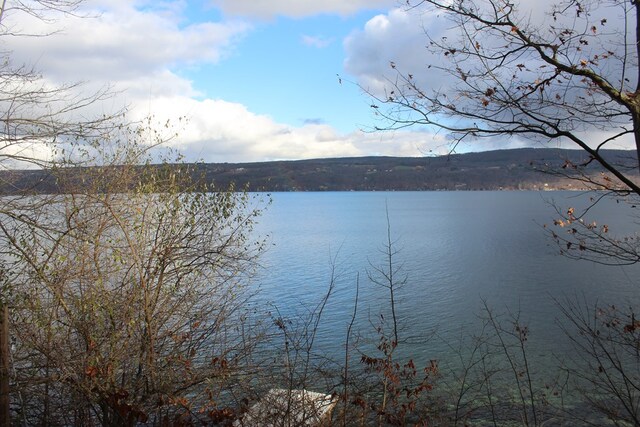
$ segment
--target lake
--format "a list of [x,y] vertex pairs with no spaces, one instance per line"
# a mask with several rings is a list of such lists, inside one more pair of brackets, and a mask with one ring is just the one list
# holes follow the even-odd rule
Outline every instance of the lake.
[[[520,311],[531,332],[531,351],[540,358],[568,350],[568,342],[556,325],[560,314],[554,298],[583,298],[592,302],[627,304],[639,302],[638,275],[640,266],[612,267],[564,258],[543,227],[558,217],[552,204],[579,209],[588,205],[590,195],[573,192],[323,192],[319,193],[274,193],[272,204],[260,220],[257,232],[269,236],[269,248],[264,255],[257,279],[261,289],[259,299],[270,304],[284,317],[302,315],[315,307],[326,293],[333,274],[335,286],[324,313],[316,345],[321,351],[339,355],[353,311],[358,273],[360,294],[356,326],[362,335],[371,333],[379,313],[388,313],[388,290],[371,283],[366,273],[385,264],[384,246],[387,240],[387,210],[394,248],[399,251],[393,258],[402,268],[399,278],[406,276],[406,283],[398,292],[398,314],[405,328],[401,335],[410,341],[403,349],[419,361],[446,358],[449,344],[457,340],[461,331],[474,331],[484,300],[496,311]],[[590,211],[586,219],[606,223],[613,233],[635,233],[637,226],[632,215],[636,210],[625,204],[605,200]]]

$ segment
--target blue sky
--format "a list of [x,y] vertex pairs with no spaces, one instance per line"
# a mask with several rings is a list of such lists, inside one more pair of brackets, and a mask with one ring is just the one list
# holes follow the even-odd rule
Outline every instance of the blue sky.
[[342,41],[355,28],[363,25],[370,14],[360,14],[350,19],[327,15],[303,19],[279,18],[266,22],[257,22],[251,31],[238,42],[236,50],[218,64],[207,64],[181,70],[180,74],[194,81],[194,87],[206,97],[221,98],[229,101],[242,103],[255,113],[270,115],[274,120],[299,126],[307,122],[330,123],[342,132],[348,132],[361,123],[367,122],[369,118],[368,104],[356,86],[339,83],[338,75],[344,75],[343,63],[344,55]]
[[[429,129],[409,129],[392,132],[369,132],[378,123],[369,106],[371,102],[361,87],[380,94],[390,71],[390,60],[413,73],[425,87],[436,89],[444,83],[428,71],[425,29],[435,36],[451,30],[450,25],[426,9],[408,11],[396,0],[165,0],[160,2],[147,0],[86,0],[79,11],[86,17],[64,16],[46,24],[24,15],[6,15],[3,21],[8,26],[55,34],[42,38],[10,38],[3,41],[18,63],[32,64],[41,71],[48,85],[82,82],[83,93],[110,87],[115,93],[107,102],[91,106],[93,114],[101,114],[126,108],[132,121],[151,115],[162,125],[168,120],[178,124],[179,137],[170,142],[190,160],[213,162],[233,162],[373,155],[418,156],[447,153],[451,148],[448,135]],[[529,145],[524,140],[467,142],[457,147],[457,151],[472,151]]]
[[[351,34],[362,28],[372,17],[387,12],[385,8],[365,9],[347,15],[327,12],[301,17],[290,17],[283,13],[276,13],[272,16],[261,18],[247,17],[252,28],[240,37],[234,49],[220,62],[213,64],[201,64],[191,67],[178,67],[179,74],[194,82],[194,88],[202,93],[202,97],[217,98],[246,105],[253,113],[268,115],[278,122],[299,126],[308,123],[329,123],[341,132],[349,132],[355,129],[371,127],[371,114],[368,100],[350,78],[344,69],[345,50],[342,42]],[[226,19],[221,10],[198,2],[189,2],[184,13],[190,22],[204,22],[211,19],[219,21]],[[234,14],[228,19],[239,19]]]

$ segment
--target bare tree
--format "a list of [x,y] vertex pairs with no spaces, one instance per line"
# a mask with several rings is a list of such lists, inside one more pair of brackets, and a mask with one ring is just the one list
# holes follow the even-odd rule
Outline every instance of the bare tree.
[[[402,69],[393,61],[384,93],[373,94],[377,100],[371,107],[388,121],[383,130],[414,126],[442,129],[454,137],[454,145],[466,138],[524,137],[541,141],[562,140],[575,144],[606,169],[617,184],[607,183],[605,188],[640,195],[640,187],[637,180],[638,160],[632,155],[624,165],[613,162],[603,154],[603,149],[632,141],[640,153],[639,52],[640,47],[639,2],[622,0],[590,1],[560,0],[552,4],[545,18],[535,17],[521,4],[505,0],[406,0],[407,7],[450,22],[450,30],[441,37],[431,34],[426,28],[428,65],[424,70]],[[425,76],[429,76],[429,81],[443,82],[439,87],[427,86]]]
[[98,167],[85,169],[79,182],[76,168],[71,175],[64,164],[53,171],[69,192],[48,200],[31,227],[6,216],[0,223],[7,265],[11,268],[15,292],[13,305],[15,389],[23,397],[15,412],[32,424],[132,425],[139,421],[193,419],[195,413],[219,415],[220,394],[232,383],[236,369],[250,352],[241,329],[247,321],[245,302],[249,292],[246,288],[255,259],[263,245],[249,233],[259,210],[252,198],[243,192],[221,191],[193,181],[194,171],[185,165],[143,166],[147,147],[128,140],[126,136],[105,142],[108,148],[93,144],[88,152],[102,152]]
[[26,16],[47,24],[53,24],[66,15],[81,15],[80,8],[83,0],[37,0],[29,1],[3,0],[0,6],[0,108],[0,167],[6,168],[25,167],[45,167],[49,165],[48,160],[55,155],[55,149],[70,143],[106,134],[123,120],[119,113],[95,116],[87,113],[87,108],[111,96],[108,87],[97,92],[87,91],[78,83],[55,85],[50,82],[32,65],[14,62],[14,53],[10,50],[8,41],[20,37],[45,37],[57,29],[53,26],[43,25],[44,32],[30,32],[19,25],[20,19]]
[[[55,30],[35,33],[16,24],[21,17],[27,17],[49,24],[67,14],[78,14],[82,0],[1,0],[0,5],[0,168],[51,167],[50,160],[56,156],[56,151],[66,144],[106,134],[121,120],[117,113],[92,118],[86,112],[89,107],[109,96],[108,89],[83,94],[79,84],[52,85],[30,64],[14,62],[14,54],[8,46],[8,41],[20,37],[43,37]],[[9,218],[13,221],[23,221],[29,226],[35,225],[32,221],[38,215],[28,215],[26,211],[29,207],[23,198],[4,198],[0,208],[4,219]],[[9,367],[8,349],[4,350],[0,365],[0,416],[4,420],[8,419]],[[5,313],[13,302],[14,284],[9,280],[3,280],[0,286],[0,312]],[[6,346],[9,341],[9,329],[4,321],[0,341]],[[37,200],[32,199],[30,208],[37,209],[46,204],[43,199]],[[14,183],[5,181],[8,186]]]
[[571,339],[576,351],[572,353],[566,368],[568,373],[575,379],[575,383],[585,400],[596,410],[603,415],[615,425],[640,425],[640,374],[638,361],[640,357],[640,323],[637,319],[633,308],[600,305],[582,301],[566,300],[561,303],[560,307],[569,323],[565,326],[567,334]]
[[[555,142],[571,143],[585,152],[584,161],[541,166],[547,171],[579,180],[593,190],[592,204],[579,212],[577,207],[557,208],[558,216],[548,230],[566,256],[608,264],[634,264],[640,261],[640,236],[615,230],[599,218],[591,218],[593,205],[610,196],[635,210],[640,194],[640,2],[633,0],[558,0],[546,2],[546,13],[527,7],[527,3],[504,0],[407,0],[404,5],[413,12],[422,14],[432,23],[438,20],[447,22],[445,33],[435,34],[425,25],[425,68],[405,69],[400,61],[392,61],[383,89],[365,90],[375,98],[371,108],[385,121],[378,129],[383,130],[417,127],[444,132],[452,137],[454,151],[459,141],[483,138],[521,138],[542,143]],[[574,344],[576,361],[567,361],[565,368],[591,406],[616,424],[638,424],[638,323],[634,309],[604,308],[579,302],[560,304],[567,334]],[[539,409],[529,377],[522,377],[525,382],[520,395],[525,423],[538,424],[535,412]],[[500,340],[510,335],[523,344],[522,329],[511,332],[490,318],[490,324]],[[635,147],[626,158],[611,158],[606,148]],[[509,358],[508,346],[500,341],[504,354]],[[597,163],[604,171],[590,172]],[[527,356],[522,345],[521,357]],[[519,369],[512,363],[512,371]]]
[[[438,362],[432,359],[425,367],[418,366],[411,357],[401,357],[396,350],[407,344],[407,337],[403,335],[404,326],[403,317],[398,311],[401,304],[398,293],[408,282],[408,278],[404,271],[404,264],[398,260],[399,254],[398,242],[392,239],[391,224],[387,205],[386,210],[387,229],[385,242],[380,251],[383,261],[381,265],[370,263],[370,268],[367,272],[368,279],[374,285],[384,288],[388,297],[378,315],[370,321],[375,330],[374,339],[375,348],[361,349],[361,363],[365,371],[372,374],[374,392],[369,394],[370,406],[378,420],[370,419],[370,425],[377,421],[377,425],[426,425],[430,415],[426,403],[439,375]],[[353,405],[361,405],[363,410],[367,407],[365,398],[358,396],[353,400]]]

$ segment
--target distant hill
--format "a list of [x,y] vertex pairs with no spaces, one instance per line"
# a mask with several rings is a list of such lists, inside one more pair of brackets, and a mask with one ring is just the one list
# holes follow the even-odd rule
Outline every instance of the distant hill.
[[[247,185],[251,191],[317,191],[458,190],[577,189],[578,183],[574,180],[551,174],[544,171],[561,171],[569,174],[577,172],[565,165],[582,165],[590,159],[585,152],[578,150],[542,149],[525,148],[453,155],[437,157],[365,157],[246,163],[205,164],[201,167],[208,182],[213,182],[221,189],[233,182],[238,188]],[[605,157],[616,164],[622,163],[636,165],[635,152],[625,151],[607,151]],[[603,169],[593,161],[583,170],[590,174],[599,174]]]
[[[194,165],[195,173],[217,188],[226,189],[230,184],[253,191],[329,191],[444,190],[530,190],[553,189],[581,189],[579,183],[566,177],[547,172],[552,171],[570,174],[580,171],[591,175],[602,173],[602,168],[595,162],[589,163],[589,157],[585,152],[578,150],[544,149],[524,148],[452,155],[439,157],[364,157],[242,163],[211,163]],[[60,191],[54,178],[43,171],[2,171],[0,175],[0,194],[9,194],[25,190],[40,193]],[[638,165],[634,151],[605,151],[605,158],[616,164]],[[80,179],[84,169],[78,169],[71,172]],[[583,167],[573,166],[590,163]]]

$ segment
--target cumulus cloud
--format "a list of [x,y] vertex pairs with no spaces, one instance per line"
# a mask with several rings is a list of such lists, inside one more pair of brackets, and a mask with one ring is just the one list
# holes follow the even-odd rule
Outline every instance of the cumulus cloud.
[[[240,21],[196,23],[182,27],[180,16],[161,10],[138,10],[133,2],[119,1],[111,9],[88,9],[83,14],[96,17],[86,18],[69,16],[59,22],[57,32],[46,37],[36,38],[18,38],[11,40],[8,46],[13,52],[16,62],[28,63],[37,57],[37,66],[46,72],[48,78],[69,81],[85,80],[110,81],[130,80],[137,77],[149,75],[179,63],[183,64],[209,62],[216,63],[231,50],[238,39],[250,29],[249,25]],[[43,32],[51,31],[47,23],[29,16],[17,16],[21,21],[12,24],[27,27],[32,31]]]
[[[190,98],[173,96],[155,99],[151,113],[159,123],[174,120],[177,115],[186,117],[187,121],[177,129],[179,137],[171,143],[191,160],[202,159],[213,162],[233,162],[377,155],[419,156],[429,152],[447,153],[447,142],[441,136],[418,132],[367,133],[359,131],[342,134],[329,125],[320,123],[307,123],[301,126],[294,126],[278,123],[268,116],[253,113],[241,104],[212,99],[198,100]],[[138,118],[144,118],[149,112],[142,108],[131,112]]]
[[[354,31],[344,41],[345,56],[344,67],[346,72],[356,77],[356,81],[366,90],[376,95],[384,94],[384,90],[396,76],[391,64],[404,74],[412,74],[419,87],[436,90],[445,89],[451,82],[450,68],[455,65],[442,55],[436,57],[427,46],[433,41],[454,47],[460,43],[469,43],[456,21],[449,15],[426,4],[413,9],[395,8],[369,19],[363,28]],[[553,28],[571,28],[576,25],[577,31],[582,31],[594,24],[599,27],[598,34],[589,40],[589,47],[582,47],[585,56],[610,50],[624,49],[622,29],[625,25],[619,9],[604,3],[594,2],[580,3],[586,9],[578,17],[572,7],[552,18],[551,13],[558,0],[523,0],[516,3],[514,17],[518,25],[542,39],[552,37]],[[500,48],[504,42],[501,38],[490,39],[484,32],[479,43]],[[612,70],[602,69],[602,74],[608,76]],[[605,26],[601,25],[600,21],[609,23]]]
[[266,19],[276,16],[284,16],[296,18],[300,18],[320,14],[328,14],[349,15],[357,12],[361,10],[370,10],[389,7],[397,4],[397,0],[326,0],[322,1],[316,0],[212,0],[212,4],[222,10],[227,14],[234,15],[256,17]]
[[[17,39],[11,42],[18,61],[39,58],[37,66],[43,70],[49,85],[70,81],[87,81],[82,89],[88,93],[108,85],[114,89],[114,96],[105,102],[89,107],[93,114],[107,113],[127,106],[130,119],[136,121],[151,115],[161,125],[169,121],[177,125],[178,137],[171,140],[170,145],[185,154],[189,160],[222,161],[256,161],[272,159],[293,159],[383,154],[388,155],[421,155],[420,148],[438,139],[430,135],[407,133],[370,134],[361,132],[341,133],[319,119],[305,120],[301,126],[279,123],[268,116],[254,113],[243,105],[218,99],[203,99],[191,82],[178,75],[173,69],[177,65],[220,61],[234,48],[236,40],[251,29],[248,24],[237,21],[183,25],[180,8],[172,1],[170,7],[137,9],[138,4],[130,0],[105,1],[93,0],[87,13],[98,17],[87,19],[68,17],[59,23],[63,29],[58,33],[41,39]],[[316,47],[325,46],[330,40],[315,36],[306,36],[301,41]],[[46,32],[42,22],[23,17],[19,24]],[[307,3],[309,7],[318,7],[319,3]],[[178,121],[177,117],[186,117],[188,121]]]
[[361,30],[356,30],[345,39],[344,44],[345,54],[344,67],[346,72],[356,77],[358,82],[365,90],[378,95],[384,93],[384,89],[388,84],[388,79],[395,74],[391,68],[392,64],[405,73],[412,73],[424,82],[428,82],[432,86],[438,83],[434,78],[437,72],[428,68],[431,59],[425,46],[428,42],[425,32],[425,27],[431,32],[442,34],[446,32],[448,23],[434,13],[419,14],[410,12],[400,8],[396,8],[385,14],[380,14],[369,20]]
[[[431,41],[439,42],[445,40],[444,44],[455,47],[465,38],[458,25],[443,13],[427,6],[410,10],[396,8],[372,18],[361,28],[351,33],[344,41],[345,56],[344,68],[367,93],[385,99],[393,89],[399,72],[406,76],[411,74],[413,82],[427,93],[453,93],[456,86],[464,84],[458,76],[454,76],[456,64],[444,55],[436,56],[428,47]],[[608,3],[588,2],[584,4],[593,15],[583,12],[579,14],[571,8],[560,14],[552,22],[550,13],[557,0],[523,0],[515,4],[518,26],[541,38],[552,38],[554,29],[571,28],[575,26],[593,36],[588,45],[581,47],[584,57],[592,57],[596,54],[610,50],[624,49],[624,23],[618,8],[608,7]],[[459,146],[459,150],[471,151],[509,147],[513,148],[540,143],[536,141],[513,138],[509,139],[479,140]],[[623,66],[613,55],[609,61],[601,60],[601,65],[591,67],[614,83],[618,87],[628,74],[623,72]],[[584,137],[585,141],[596,144],[614,136],[614,132],[600,131],[594,127]],[[498,38],[492,39],[486,35],[478,41],[484,46],[492,46],[499,49],[505,41]],[[627,137],[618,139],[607,148],[628,148],[633,146],[631,139]],[[523,55],[523,59],[531,69],[536,69],[533,60]],[[573,148],[573,144],[560,141],[560,147]],[[629,87],[635,87],[635,82],[631,76]],[[568,93],[565,97],[569,101],[574,94]],[[597,30],[591,30],[591,25],[597,25]],[[452,121],[456,118],[444,118]]]
[[[88,14],[95,14],[96,18],[84,19],[68,17],[60,21],[61,31],[45,38],[29,39],[12,39],[7,47],[13,50],[16,62],[31,63],[33,58],[38,58],[36,65],[46,77],[46,84],[51,86],[65,82],[86,81],[81,88],[87,94],[111,85],[115,94],[103,103],[93,105],[82,114],[101,114],[127,107],[131,120],[140,120],[151,115],[159,125],[171,120],[177,127],[178,137],[171,140],[170,145],[184,153],[189,160],[203,160],[213,162],[230,162],[374,155],[418,156],[427,153],[447,153],[448,141],[441,136],[423,132],[391,132],[387,133],[341,132],[319,119],[306,120],[299,126],[279,123],[267,115],[256,114],[243,105],[219,99],[206,99],[193,87],[193,83],[180,76],[177,70],[185,64],[216,63],[232,52],[238,40],[252,28],[241,21],[227,21],[190,24],[184,22],[179,2],[170,2],[161,8],[151,3],[140,10],[141,2],[132,0],[90,0]],[[323,4],[316,2],[295,2],[308,13],[318,11],[347,13],[343,1]],[[34,30],[50,31],[40,22],[23,16],[15,25],[28,26]],[[321,38],[308,37],[307,43],[318,46],[328,41]],[[273,11],[284,3],[262,3]],[[390,20],[400,20],[401,14],[391,15]],[[369,26],[375,31],[375,25],[385,25],[382,20]],[[407,38],[394,40],[399,44],[409,42]],[[178,121],[177,117],[186,117],[188,121]]]

